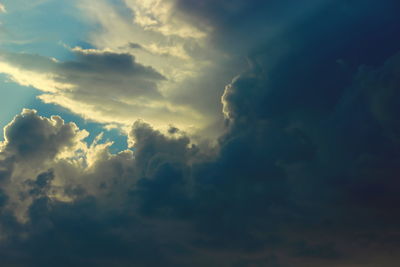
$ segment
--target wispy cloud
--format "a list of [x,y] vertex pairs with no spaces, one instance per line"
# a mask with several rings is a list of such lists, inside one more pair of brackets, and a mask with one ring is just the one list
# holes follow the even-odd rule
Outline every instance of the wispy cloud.
[[6,9],[4,5],[5,4],[0,3],[0,13],[6,13]]

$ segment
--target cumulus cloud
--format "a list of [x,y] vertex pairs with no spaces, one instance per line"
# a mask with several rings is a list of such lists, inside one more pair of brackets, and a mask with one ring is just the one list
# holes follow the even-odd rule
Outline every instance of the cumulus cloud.
[[31,200],[29,196],[23,197],[24,188],[28,187],[29,180],[37,176],[41,181],[40,174],[47,168],[51,168],[54,161],[62,158],[73,157],[77,156],[75,151],[85,149],[81,140],[87,137],[87,132],[79,130],[75,124],[71,123],[67,124],[58,116],[54,116],[49,119],[38,116],[34,110],[25,110],[18,116],[4,129],[4,136],[5,140],[2,144],[1,155],[1,180],[4,190],[8,193],[9,199],[9,206],[15,209],[17,217],[22,221],[26,220],[25,214],[27,206]]
[[[220,136],[215,150],[206,150],[176,126],[162,132],[142,120],[132,124],[128,136],[132,149],[113,154],[109,152],[110,142],[101,142],[101,135],[91,144],[84,142],[87,133],[72,123],[66,123],[59,117],[45,118],[30,110],[25,110],[6,127],[0,154],[0,255],[5,265],[46,266],[133,266],[353,266],[392,266],[399,261],[398,209],[399,197],[399,149],[397,123],[398,55],[396,27],[379,27],[379,35],[374,27],[365,27],[365,22],[347,11],[355,10],[371,24],[385,25],[377,9],[365,8],[374,1],[334,3],[328,11],[307,19],[297,26],[284,31],[275,42],[262,45],[249,56],[249,66],[221,89],[223,111],[226,121],[225,133]],[[31,61],[40,62],[40,73],[52,73],[51,79],[62,84],[67,80],[74,86],[46,91],[84,96],[86,80],[107,79],[118,82],[123,72],[154,89],[145,90],[135,87],[129,92],[114,91],[127,97],[165,101],[159,85],[165,79],[156,70],[138,63],[129,54],[77,49],[77,60],[64,62],[23,55],[7,54],[2,56],[16,68],[39,72]],[[248,2],[234,1],[230,4],[223,1],[215,9],[231,10],[233,15],[209,20],[218,30],[227,27],[223,20],[231,20],[243,11],[236,6],[250,8]],[[379,51],[370,43],[371,35],[383,47]],[[113,93],[99,85],[100,91],[109,99]],[[337,36],[342,42],[331,42],[325,36]],[[294,48],[280,50],[285,42],[293,44]],[[390,19],[399,20],[395,11]],[[366,43],[362,47],[351,44]],[[278,2],[268,1],[265,6]]]
[[5,8],[4,4],[0,3],[0,13],[6,13],[6,6]]
[[42,161],[53,158],[65,149],[73,149],[77,144],[79,140],[87,136],[87,135],[84,131],[79,132],[75,124],[64,124],[64,122],[59,116],[54,116],[48,119],[37,116],[35,111],[31,110],[24,110],[20,115],[16,116],[14,120],[4,129],[5,140],[3,144],[3,153],[8,154],[12,154],[15,159],[32,159]]
[[[388,147],[377,150],[367,143],[373,140],[377,145],[391,142],[393,153],[397,147],[391,138],[379,131],[379,117],[367,116],[374,107],[344,90],[343,97],[335,106],[335,115],[326,119],[337,123],[318,125],[318,119],[310,121],[296,113],[278,114],[274,109],[264,110],[265,101],[283,101],[285,97],[280,94],[265,95],[265,91],[273,92],[283,87],[269,87],[277,81],[263,77],[263,65],[256,69],[251,68],[233,80],[227,87],[223,98],[228,127],[227,132],[219,140],[219,152],[214,154],[197,147],[183,131],[173,127],[166,133],[162,133],[143,121],[134,123],[129,134],[132,149],[115,154],[109,152],[109,143],[101,143],[101,135],[91,144],[85,144],[84,139],[87,134],[71,123],[67,124],[58,117],[47,119],[27,109],[7,126],[1,154],[1,202],[2,255],[7,263],[53,265],[61,259],[76,266],[109,264],[147,266],[205,266],[248,266],[252,264],[279,266],[332,266],[362,262],[366,251],[375,257],[368,257],[368,261],[379,262],[386,257],[388,267],[396,258],[385,253],[390,245],[374,246],[377,242],[383,244],[390,240],[400,218],[393,216],[398,198],[394,189],[399,186],[394,174],[398,172],[397,160],[387,158]],[[359,130],[355,137],[349,127],[360,125],[361,118],[368,118],[374,131]],[[357,74],[349,91],[369,94],[370,89],[366,89],[358,82],[362,74]],[[38,256],[38,249],[46,249],[50,254]],[[25,254],[13,258],[23,250]],[[387,62],[397,62],[395,57]]]
[[[30,250],[19,262],[26,264],[41,264],[45,266],[54,264],[53,260],[46,257],[35,258],[35,238],[44,238],[43,246],[49,245],[53,231],[57,228],[75,232],[63,227],[85,221],[82,230],[86,232],[103,219],[108,232],[102,237],[95,238],[102,243],[108,239],[112,243],[103,247],[105,254],[103,259],[98,258],[97,252],[82,259],[67,246],[60,257],[71,257],[71,264],[103,264],[110,261],[121,266],[128,266],[134,262],[141,266],[148,265],[150,261],[155,265],[165,262],[165,250],[154,251],[156,244],[176,239],[175,235],[168,236],[165,230],[166,225],[156,225],[143,219],[134,222],[152,206],[159,211],[158,202],[153,202],[161,196],[154,195],[153,199],[142,193],[148,190],[161,193],[169,182],[172,189],[176,178],[174,172],[165,180],[170,168],[174,167],[178,173],[182,172],[181,166],[188,164],[190,158],[195,156],[197,150],[189,144],[189,139],[176,131],[168,138],[141,121],[133,125],[131,138],[135,141],[135,157],[130,150],[113,155],[108,151],[109,143],[99,144],[97,139],[90,147],[82,141],[87,134],[71,123],[66,124],[58,117],[46,118],[39,116],[33,110],[25,110],[6,127],[5,138],[1,151],[1,180],[2,196],[6,196],[2,202],[1,246],[20,244]],[[143,247],[129,256],[124,251],[135,243]],[[126,221],[122,224],[107,223],[114,215]],[[19,239],[19,225],[27,230],[28,238]],[[7,256],[8,253],[3,250],[6,263],[12,265],[15,260]],[[168,227],[177,233],[182,231],[178,223]],[[78,246],[95,241],[87,235]],[[116,261],[112,260],[114,253],[128,256]],[[138,227],[145,224],[150,227],[149,232],[145,233]],[[156,260],[150,259],[154,253],[159,253],[160,258]],[[122,251],[111,249],[120,242]],[[2,220],[7,216],[13,217],[8,223]],[[16,235],[11,235],[11,228],[15,228]],[[173,192],[166,194],[163,200],[168,200],[168,196]],[[102,211],[98,214],[95,207],[99,207]],[[152,231],[159,232],[163,237],[160,241],[160,236]],[[77,235],[69,241],[75,242]],[[138,196],[139,202],[133,201]],[[96,229],[92,234],[99,234]],[[7,247],[8,252],[14,249]],[[169,203],[165,203],[167,210]]]

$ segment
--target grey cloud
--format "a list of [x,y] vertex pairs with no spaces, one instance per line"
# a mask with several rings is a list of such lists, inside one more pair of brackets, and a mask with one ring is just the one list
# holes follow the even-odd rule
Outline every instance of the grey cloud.
[[96,121],[105,122],[123,123],[127,124],[139,118],[148,120],[156,124],[168,124],[173,122],[187,125],[200,115],[184,105],[173,105],[173,101],[165,98],[159,89],[160,83],[166,80],[164,76],[151,67],[138,63],[132,55],[128,54],[91,50],[84,50],[77,48],[73,50],[75,60],[61,62],[36,55],[8,53],[2,52],[3,63],[7,64],[16,70],[6,67],[5,72],[18,83],[35,87],[44,93],[38,97],[45,102],[57,104],[85,117]]
[[58,116],[53,116],[50,118],[45,118],[37,115],[36,111],[26,109],[19,115],[17,115],[11,123],[4,128],[4,140],[0,153],[1,182],[3,190],[8,197],[7,210],[13,209],[21,221],[25,216],[26,208],[32,200],[38,196],[49,193],[51,180],[54,178],[52,172],[47,172],[64,152],[72,154],[77,150],[81,148],[81,140],[87,136],[86,132],[80,131],[74,123],[66,123]]
[[54,116],[49,119],[37,116],[36,111],[32,110],[24,110],[20,115],[16,116],[14,120],[7,126],[5,128],[4,132],[5,138],[5,142],[2,154],[8,156],[10,155],[18,160],[31,160],[40,162],[53,159],[59,153],[64,150],[69,149],[75,146],[79,140],[77,137],[79,131],[77,127],[74,123],[65,124],[63,120],[58,116]]
[[[134,143],[132,150],[113,155],[104,147],[94,145],[85,156],[81,165],[70,159],[55,160],[44,165],[35,164],[35,171],[26,171],[24,192],[37,188],[27,208],[29,223],[20,223],[7,207],[12,195],[5,187],[0,225],[7,238],[0,240],[0,254],[6,264],[51,266],[63,264],[70,266],[104,265],[133,266],[320,266],[365,265],[394,266],[399,260],[398,210],[399,196],[399,149],[396,118],[397,106],[398,56],[386,59],[393,51],[391,29],[382,27],[378,32],[386,32],[382,50],[376,51],[375,46],[349,46],[369,39],[375,32],[369,28],[359,36],[342,34],[358,28],[342,17],[343,8],[321,14],[326,20],[311,19],[290,32],[294,35],[285,37],[297,46],[291,52],[279,54],[279,63],[270,64],[270,47],[281,43],[269,45],[253,55],[251,67],[231,82],[225,89],[223,103],[227,121],[226,133],[218,139],[218,154],[210,158],[182,132],[175,129],[165,135],[144,122],[135,122],[129,136]],[[9,167],[10,160],[0,162],[3,176],[13,176],[23,165]],[[26,137],[20,134],[11,134],[8,141],[18,144]],[[54,151],[45,145],[31,145],[34,149]],[[328,35],[339,37],[342,42],[326,41]],[[339,57],[348,64],[348,70],[336,63]],[[43,121],[47,119],[32,115],[34,120]],[[20,153],[18,149],[11,149],[10,155]],[[358,70],[358,65],[372,65]],[[362,3],[352,0],[346,4]],[[51,152],[52,159],[59,153]]]
[[[7,205],[9,195],[14,203],[19,201],[27,206],[27,217],[29,221],[22,223],[15,219],[18,210],[10,210],[13,206],[2,206],[1,222],[2,236],[11,235],[0,242],[4,262],[10,265],[14,264],[52,266],[57,262],[63,266],[72,264],[78,266],[93,264],[100,266],[111,264],[130,267],[133,262],[137,266],[159,265],[170,266],[185,266],[178,264],[172,264],[172,255],[178,255],[181,237],[177,241],[175,233],[168,236],[168,229],[179,234],[178,224],[156,226],[140,218],[141,214],[148,216],[152,206],[158,210],[160,202],[153,202],[157,198],[163,201],[168,201],[169,192],[163,199],[160,194],[152,199],[142,192],[164,192],[164,186],[169,184],[168,179],[176,180],[175,174],[181,172],[181,165],[185,165],[190,154],[196,153],[189,146],[188,138],[183,136],[167,137],[141,121],[134,125],[132,135],[136,143],[135,160],[129,150],[112,156],[106,148],[98,147],[90,166],[81,165],[69,158],[56,158],[57,154],[48,151],[61,151],[63,140],[58,143],[50,141],[46,144],[33,145],[40,136],[49,136],[48,132],[56,132],[61,125],[39,116],[33,111],[26,110],[9,125],[7,134],[19,129],[21,134],[8,134],[6,143],[2,152],[15,161],[15,168],[8,171],[13,178],[9,182],[12,186],[4,186],[4,203]],[[20,151],[12,148],[25,140],[24,146],[37,150],[35,156],[48,152],[50,157],[31,157],[35,164],[31,165],[17,160]],[[56,250],[45,254],[38,253],[39,248],[43,249],[49,245]],[[178,164],[175,171],[168,177],[164,175],[170,172],[168,164]],[[162,248],[168,240],[174,243],[175,248]],[[24,250],[18,261],[10,255],[21,252],[20,247]],[[28,235],[28,239],[19,237],[19,231],[23,231]],[[67,202],[58,198],[63,195],[73,199]],[[17,180],[15,176],[20,173],[24,168],[24,176]],[[35,131],[30,131],[29,126],[35,121]],[[138,202],[133,202],[133,193],[138,197]],[[177,203],[165,202],[167,208]],[[61,238],[67,242],[63,245],[58,242]],[[6,161],[0,161],[1,167],[5,167]],[[14,235],[11,229],[20,229]],[[80,137],[77,132],[72,139]],[[167,239],[159,240],[160,235]],[[41,244],[36,243],[38,239],[42,240]],[[151,259],[156,253],[157,259]],[[174,181],[168,188],[172,188]],[[47,140],[53,140],[50,136]],[[10,220],[6,221],[8,215]]]
[[114,73],[124,75],[129,74],[133,76],[140,77],[144,79],[153,80],[161,80],[166,79],[151,67],[146,67],[137,63],[132,55],[128,54],[119,54],[110,52],[90,51],[86,51],[77,49],[74,51],[77,56],[78,61],[66,62],[59,68],[64,69],[74,72],[75,70],[82,71],[90,73]]
[[[152,266],[162,265],[167,266],[246,266],[268,264],[272,266],[291,266],[293,258],[298,258],[299,266],[308,266],[345,261],[343,254],[344,246],[354,235],[347,236],[348,232],[355,229],[351,226],[343,226],[347,221],[344,211],[336,211],[345,207],[327,197],[319,198],[320,194],[332,195],[332,189],[346,198],[358,196],[350,202],[356,204],[363,193],[354,189],[318,184],[322,178],[332,182],[322,168],[332,168],[332,165],[324,166],[317,157],[315,139],[311,139],[305,126],[259,109],[263,105],[265,89],[270,81],[263,78],[262,72],[250,70],[231,82],[223,102],[230,115],[229,131],[219,139],[220,152],[217,158],[206,158],[184,133],[176,129],[165,135],[143,122],[135,122],[129,137],[134,143],[133,152],[125,151],[113,156],[105,148],[99,148],[89,168],[84,172],[85,166],[76,166],[67,159],[44,165],[28,179],[26,192],[34,196],[28,207],[29,224],[22,224],[14,220],[10,213],[8,224],[1,222],[11,236],[1,242],[5,262],[11,264],[18,262],[27,265],[52,266],[62,259],[65,265],[83,266],[87,265]],[[48,131],[26,131],[34,137],[36,132],[54,132],[58,125],[31,112],[24,111],[29,115],[27,121],[34,121]],[[10,144],[20,144],[19,139],[25,140],[23,135],[9,134],[6,141]],[[63,192],[73,199],[66,202],[53,196],[51,192]],[[24,120],[24,116],[20,115],[8,127],[15,130]],[[334,229],[336,234],[328,237],[329,243],[320,237],[321,233],[326,233],[326,229]],[[23,230],[29,237],[22,240],[17,236]],[[38,145],[34,149],[54,151],[46,146]],[[362,215],[379,223],[383,224],[372,215]],[[17,259],[12,256],[21,251],[25,252]],[[19,154],[19,149],[9,149],[10,153]],[[250,105],[247,99],[259,99]],[[362,232],[367,230],[358,224],[358,230]],[[255,257],[268,251],[269,256]],[[324,149],[324,145],[318,142],[318,149]],[[322,192],[308,194],[317,188]],[[40,250],[47,250],[48,254],[39,254]],[[51,146],[62,147],[51,141]]]
[[68,83],[78,84],[79,88],[77,94],[82,96],[92,93],[98,94],[119,100],[129,100],[135,97],[146,96],[144,97],[162,98],[157,88],[157,82],[164,80],[166,78],[152,68],[144,66],[136,62],[134,57],[129,54],[120,54],[108,52],[87,52],[76,50],[77,61],[67,62],[62,63],[58,66],[60,75]]
[[54,179],[54,174],[52,170],[49,170],[49,171],[41,173],[37,176],[35,180],[28,180],[27,179],[26,184],[32,188],[29,190],[29,194],[35,196],[44,196],[48,194],[48,192],[47,192],[50,188],[51,187],[51,183]]
[[399,111],[400,87],[399,89],[400,69],[400,54],[397,54],[387,60],[382,67],[376,68],[365,66],[360,68],[356,78],[354,86],[360,88],[359,91],[364,95],[371,106],[371,110],[374,116],[381,124],[392,138],[398,138],[400,131],[400,124],[397,115]]
[[129,43],[129,45],[128,46],[133,49],[143,49],[143,48],[140,44],[134,43]]
[[166,161],[179,163],[188,164],[191,158],[195,157],[198,150],[195,145],[190,145],[190,140],[187,136],[182,135],[167,137],[158,131],[154,130],[151,126],[145,123],[139,121],[134,124],[131,132],[130,137],[135,143],[135,152],[136,154],[135,159],[138,165],[142,170],[142,175],[145,176],[149,174],[161,164]]
[[22,68],[27,69],[33,71],[38,70],[46,72],[48,72],[52,70],[54,66],[55,62],[49,58],[44,57],[36,54],[18,53],[12,53],[6,52],[2,50],[1,52],[0,50],[0,56],[3,62],[10,62],[19,68]]
[[152,68],[144,66],[136,62],[134,57],[129,54],[120,54],[116,53],[75,49],[74,53],[76,57],[76,61],[69,61],[61,62],[37,55],[9,53],[3,52],[1,56],[3,60],[21,69],[26,70],[43,72],[46,74],[53,74],[61,82],[68,84],[72,84],[74,87],[70,93],[75,95],[75,98],[85,97],[89,100],[92,94],[92,100],[96,99],[96,95],[113,99],[121,100],[125,98],[130,101],[135,97],[146,96],[157,97],[161,97],[157,87],[157,82],[164,80],[166,78]]

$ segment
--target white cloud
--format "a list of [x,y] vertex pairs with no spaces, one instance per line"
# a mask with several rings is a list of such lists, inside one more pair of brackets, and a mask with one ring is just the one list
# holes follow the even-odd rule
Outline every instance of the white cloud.
[[171,0],[123,0],[126,4],[134,13],[134,22],[141,26],[146,30],[155,31],[167,36],[175,35],[184,38],[193,38],[197,39],[206,37],[206,33],[197,28],[186,21],[178,14],[174,8],[175,1]]
[[16,67],[11,64],[4,62],[0,62],[0,72],[8,74],[11,80],[23,86],[30,86],[36,88],[40,88],[41,91],[54,93],[60,91],[67,89],[73,89],[74,85],[57,81],[56,75],[52,73],[41,73],[37,71],[32,71]]
[[38,190],[32,191],[39,176],[50,176],[46,185],[41,181],[39,187],[46,186],[44,194],[51,199],[64,202],[69,202],[79,197],[68,192],[79,188],[89,195],[95,196],[100,199],[105,198],[108,204],[118,208],[118,201],[125,201],[128,192],[140,178],[153,173],[164,160],[185,163],[198,154],[198,148],[190,145],[190,140],[181,131],[170,135],[164,135],[147,124],[139,121],[132,126],[128,137],[135,141],[135,152],[128,150],[115,154],[109,153],[110,142],[101,143],[102,135],[98,136],[90,145],[83,140],[89,135],[85,130],[81,130],[73,123],[67,123],[57,116],[47,118],[40,116],[33,110],[24,110],[21,114],[16,116],[12,122],[7,125],[4,131],[5,142],[0,142],[0,189],[4,189],[9,197],[7,208],[12,210],[20,222],[27,222],[28,218],[27,213],[30,206],[37,196]]
[[[117,7],[115,2],[100,0],[82,0],[77,3],[82,11],[80,18],[96,27],[87,37],[94,49],[70,48],[78,59],[61,62],[45,57],[23,54],[1,53],[0,72],[8,74],[9,79],[21,85],[34,87],[44,93],[38,97],[44,102],[60,105],[85,118],[103,123],[117,125],[127,125],[139,118],[154,124],[158,128],[166,128],[170,123],[191,132],[207,129],[217,121],[222,120],[220,97],[226,84],[238,71],[228,64],[223,55],[212,46],[208,39],[207,33],[198,29],[174,9],[173,1],[168,0],[158,1],[126,1],[127,12],[121,12],[121,6]],[[117,71],[112,67],[107,68],[104,64],[94,66],[89,59],[98,60],[107,53],[121,56],[120,60],[134,59],[135,66],[142,70],[149,70],[146,76],[131,73],[123,66]],[[152,25],[137,21],[139,17],[151,17],[159,22]],[[202,136],[212,132],[213,138],[219,133],[214,131],[203,131]],[[158,78],[147,76],[154,71],[158,73]],[[227,65],[230,70],[226,70]]]
[[98,0],[84,0],[79,2],[79,6],[88,23],[93,24],[97,30],[90,32],[90,41],[97,49],[134,54],[138,62],[154,67],[168,79],[159,85],[159,90],[175,106],[181,106],[190,107],[191,112],[195,111],[204,118],[192,124],[198,128],[207,127],[222,119],[220,98],[226,85],[241,69],[241,64],[233,63],[226,53],[216,48],[210,37],[211,30],[197,27],[192,20],[176,8],[175,0],[148,0],[144,1],[130,0],[125,0],[124,8],[128,7],[128,12],[121,12],[121,6],[110,1]]
[[3,5],[5,4],[0,3],[0,13],[6,13],[7,11],[5,6]]

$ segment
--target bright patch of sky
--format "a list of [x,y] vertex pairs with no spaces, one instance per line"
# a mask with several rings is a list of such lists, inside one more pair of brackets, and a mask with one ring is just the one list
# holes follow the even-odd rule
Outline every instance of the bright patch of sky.
[[[0,129],[3,129],[4,126],[9,123],[16,114],[20,113],[21,110],[26,107],[26,105],[35,99],[36,91],[32,88],[22,87],[15,83],[8,81],[6,75],[0,74],[0,95],[1,93],[0,102]],[[3,137],[1,133],[1,138]]]
[[7,51],[20,52],[39,54],[43,56],[62,58],[68,57],[68,51],[62,44],[74,45],[84,40],[89,28],[79,17],[79,13],[75,6],[75,1],[41,0],[3,0],[4,5],[7,9],[7,13],[2,14],[0,18],[2,28],[0,42],[1,49],[6,49]]

